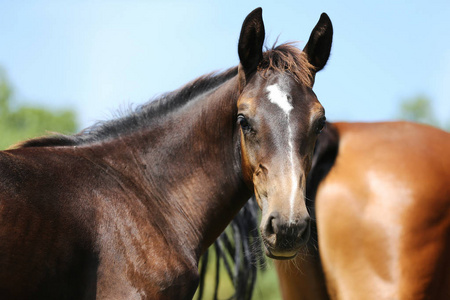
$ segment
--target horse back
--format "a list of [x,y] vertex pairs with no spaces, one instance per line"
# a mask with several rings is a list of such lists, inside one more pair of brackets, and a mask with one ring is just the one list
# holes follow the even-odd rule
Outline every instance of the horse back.
[[450,248],[450,154],[450,134],[429,126],[401,122],[397,123],[334,123],[339,136],[339,144],[337,157],[329,172],[318,187],[316,198],[316,210],[321,260],[326,275],[328,290],[334,299],[447,299],[450,295],[450,259],[448,255]]

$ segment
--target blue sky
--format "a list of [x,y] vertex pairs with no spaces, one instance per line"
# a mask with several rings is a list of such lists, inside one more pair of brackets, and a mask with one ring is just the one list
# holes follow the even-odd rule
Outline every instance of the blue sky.
[[205,73],[238,65],[237,43],[241,26],[246,15],[257,6],[262,6],[266,30],[266,43],[271,46],[279,36],[279,42],[298,41],[302,48],[322,12],[328,13],[334,25],[334,38],[331,56],[326,68],[317,75],[315,92],[326,109],[328,120],[363,121],[395,120],[400,101],[423,94],[432,100],[437,115],[441,123],[450,119],[450,1],[299,1],[117,1],[17,1],[1,0],[0,5],[0,64],[6,72],[16,91],[16,98],[24,102],[57,108],[72,108],[77,111],[81,127],[85,127],[97,121],[111,118],[116,110],[143,103],[162,93],[172,90]]

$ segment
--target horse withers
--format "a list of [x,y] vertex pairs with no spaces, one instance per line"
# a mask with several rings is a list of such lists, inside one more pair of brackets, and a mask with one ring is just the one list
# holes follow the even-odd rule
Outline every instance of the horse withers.
[[96,125],[72,136],[59,135],[39,138],[24,142],[14,149],[0,152],[0,299],[127,299],[132,298],[161,299],[191,299],[198,284],[198,263],[200,257],[254,192],[263,211],[262,234],[266,243],[268,255],[278,258],[293,257],[308,237],[310,223],[304,200],[305,177],[310,167],[315,140],[324,123],[324,111],[312,90],[316,72],[323,68],[329,56],[332,36],[331,21],[323,14],[303,51],[288,43],[263,52],[264,28],[261,9],[256,9],[244,20],[238,44],[239,66],[220,73],[203,76],[121,118]]

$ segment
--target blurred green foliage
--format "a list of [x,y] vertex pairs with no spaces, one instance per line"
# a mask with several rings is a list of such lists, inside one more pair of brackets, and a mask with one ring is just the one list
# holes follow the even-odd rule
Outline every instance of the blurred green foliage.
[[24,105],[18,105],[15,100],[12,87],[7,78],[4,71],[0,70],[0,150],[6,149],[12,145],[24,140],[56,132],[61,133],[72,133],[77,130],[76,115],[74,111],[70,110],[52,110],[39,107]]
[[443,129],[450,130],[450,122],[445,125],[441,124],[436,117],[433,107],[432,102],[429,98],[421,95],[413,98],[406,99],[400,103],[398,117],[401,119],[421,123],[428,124]]

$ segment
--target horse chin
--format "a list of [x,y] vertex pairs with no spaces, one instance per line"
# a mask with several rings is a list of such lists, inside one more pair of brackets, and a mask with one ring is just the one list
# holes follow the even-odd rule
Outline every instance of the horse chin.
[[288,260],[292,259],[296,257],[298,253],[298,251],[291,251],[281,252],[277,252],[273,249],[268,248],[270,247],[265,246],[265,254],[270,258],[278,260]]

